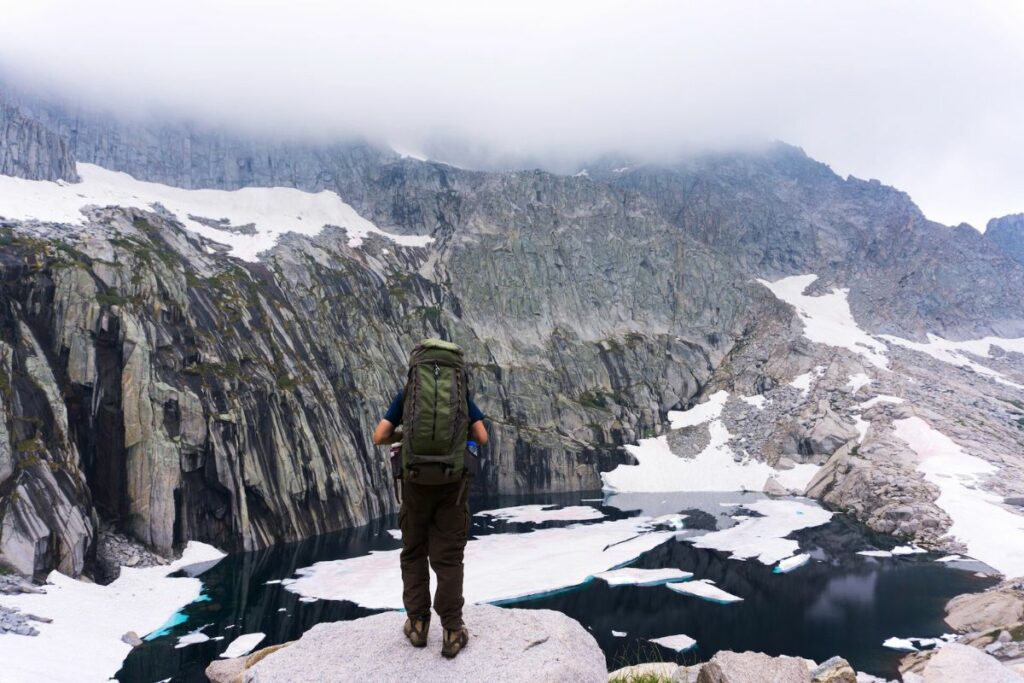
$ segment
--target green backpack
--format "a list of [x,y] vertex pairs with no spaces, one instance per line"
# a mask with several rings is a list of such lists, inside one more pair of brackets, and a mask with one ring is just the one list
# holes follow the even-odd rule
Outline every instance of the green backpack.
[[410,356],[408,376],[404,394],[403,413],[402,468],[405,481],[429,485],[436,485],[461,480],[468,437],[468,414],[467,379],[462,349],[456,344],[438,339],[426,339],[414,348]]

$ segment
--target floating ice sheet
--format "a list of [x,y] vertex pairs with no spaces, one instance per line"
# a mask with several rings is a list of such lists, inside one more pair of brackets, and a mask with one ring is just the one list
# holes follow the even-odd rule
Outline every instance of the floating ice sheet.
[[600,519],[606,516],[600,511],[590,506],[572,506],[559,508],[553,505],[523,505],[477,512],[474,516],[484,516],[511,522],[526,523],[539,523],[553,521],[583,521]]
[[[627,564],[643,553],[673,538],[676,531],[648,531],[649,517],[635,518],[537,530],[520,534],[488,534],[469,541],[466,548],[464,591],[466,600],[471,603],[502,602],[550,593],[582,584],[596,574]],[[286,589],[304,596],[350,601],[372,609],[396,609],[402,607],[402,585],[399,564],[399,550],[373,552],[365,556],[323,562],[298,570],[299,578]]]
[[48,576],[44,594],[0,595],[0,605],[52,619],[52,623],[33,624],[40,631],[37,637],[0,637],[0,658],[3,681],[106,681],[115,675],[133,647],[121,640],[122,635],[130,631],[145,635],[158,629],[179,609],[200,597],[202,584],[196,578],[168,576],[188,567],[214,562],[224,557],[223,553],[205,544],[189,541],[181,559],[170,564],[146,568],[122,568],[118,579],[106,586],[78,581],[55,571]]
[[257,632],[241,635],[230,643],[225,651],[219,655],[222,658],[234,658],[249,654],[266,637],[264,633]]
[[668,588],[676,592],[723,604],[727,604],[742,601],[742,598],[729,593],[715,586],[713,581],[709,579],[698,580],[681,583],[672,583],[666,584]]
[[786,538],[795,531],[822,525],[831,519],[832,513],[811,502],[772,499],[746,504],[745,508],[763,516],[745,518],[733,527],[709,533],[689,540],[695,547],[708,548],[730,553],[731,559],[745,559],[756,558],[765,564],[772,565],[799,552],[798,541]]
[[772,571],[776,573],[788,573],[808,563],[810,559],[810,555],[806,554],[798,554],[781,560]]
[[641,586],[652,586],[691,579],[694,574],[674,568],[649,569],[626,567],[596,574],[595,577],[603,580],[610,586],[634,585]]
[[649,639],[649,641],[678,652],[682,652],[693,648],[698,642],[685,634],[678,634],[662,637]]
[[[114,205],[147,209],[157,202],[173,214],[185,227],[210,239],[231,247],[231,254],[247,261],[256,261],[259,253],[271,248],[282,234],[289,232],[312,236],[318,234],[326,224],[345,228],[349,237],[349,245],[355,247],[370,234],[380,235],[404,246],[424,246],[432,241],[431,237],[388,234],[361,216],[335,193],[327,190],[316,193],[281,187],[248,187],[231,191],[207,189],[192,190],[136,180],[127,174],[108,170],[91,164],[79,163],[78,169],[82,182],[74,184],[60,182],[34,181],[0,175],[0,215],[15,219],[31,219],[75,225],[83,224],[82,208],[91,205]],[[256,234],[246,234],[237,228],[252,225]],[[225,229],[210,226],[226,218]]]
[[982,489],[981,484],[985,478],[997,473],[996,467],[981,458],[967,454],[953,441],[917,416],[894,421],[896,435],[908,443],[920,460],[918,470],[923,473],[926,480],[936,485],[941,491],[936,503],[953,520],[948,534],[965,544],[968,555],[987,564],[1007,576],[1015,577],[1024,574],[1024,516],[1013,513],[1002,505],[1002,498]]

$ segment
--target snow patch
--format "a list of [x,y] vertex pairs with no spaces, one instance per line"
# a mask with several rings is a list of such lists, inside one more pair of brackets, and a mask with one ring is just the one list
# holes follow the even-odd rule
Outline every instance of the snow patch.
[[1002,506],[1002,498],[983,490],[980,485],[985,477],[997,473],[997,468],[980,458],[967,454],[951,439],[932,427],[917,416],[894,421],[895,434],[909,444],[920,460],[917,469],[924,474],[926,480],[936,485],[941,491],[935,503],[953,519],[949,535],[964,543],[970,556],[985,563],[1007,576],[1019,576],[1024,574],[1024,516],[1015,514]]
[[726,391],[720,390],[709,396],[707,401],[696,405],[685,411],[669,411],[668,416],[671,430],[694,426],[719,418],[729,395]]
[[[464,594],[468,603],[495,603],[541,595],[582,584],[594,575],[629,563],[643,553],[673,538],[676,531],[649,531],[650,517],[637,517],[620,520],[537,530],[519,534],[491,534],[470,540],[466,545]],[[299,578],[286,589],[304,596],[335,600],[347,600],[372,609],[398,609],[402,607],[399,559],[400,550],[379,551],[353,558],[320,562],[297,571]]]
[[[173,573],[215,563],[224,557],[224,553],[206,544],[190,541],[179,560],[167,565],[144,568],[122,567],[119,578],[107,586],[79,581],[55,571],[49,573],[43,594],[0,595],[0,605],[52,619],[52,623],[33,623],[40,635],[33,637],[0,637],[0,658],[4,680],[75,681],[106,681],[115,675],[133,647],[121,641],[121,636],[129,631],[146,634],[156,631],[184,606],[200,598],[202,583],[193,577],[169,577]],[[76,656],[68,655],[69,644],[73,644]],[[184,617],[179,617],[175,623],[184,623]]]
[[477,512],[474,516],[481,516],[519,523],[540,523],[552,521],[582,521],[598,519],[606,517],[601,511],[589,506],[572,506],[561,508],[551,505],[523,505],[519,506]]
[[665,436],[641,440],[638,445],[629,445],[625,448],[637,461],[637,465],[619,465],[614,469],[601,475],[604,489],[611,491],[650,492],[694,491],[761,491],[769,476],[775,476],[786,488],[803,491],[818,470],[818,465],[800,464],[789,470],[779,471],[764,463],[749,457],[737,462],[727,444],[731,436],[724,424],[715,418],[709,426],[710,443],[694,458],[681,458],[671,451]]
[[788,385],[801,391],[802,395],[807,396],[811,389],[813,382],[825,372],[825,366],[817,366],[811,370],[794,378]]
[[734,526],[686,540],[699,548],[708,548],[730,553],[732,559],[749,559],[755,557],[764,564],[771,565],[799,553],[799,542],[786,538],[795,531],[823,525],[831,519],[832,513],[817,505],[793,500],[770,499],[745,504],[744,508],[764,516],[759,517],[733,516],[741,521]]
[[757,280],[777,297],[795,308],[804,324],[804,336],[813,342],[846,349],[864,357],[876,367],[886,370],[888,363],[885,344],[861,329],[853,318],[847,298],[849,290],[834,288],[831,293],[818,296],[808,296],[803,293],[819,276],[812,274],[787,277],[773,282]]
[[900,404],[906,402],[902,397],[893,396],[880,394],[859,404],[860,408],[865,410],[874,406],[880,403]]
[[706,579],[681,583],[674,583],[666,584],[669,589],[676,592],[723,604],[728,604],[742,601],[743,599],[719,588],[714,585],[714,581]]
[[955,366],[969,368],[979,374],[989,377],[1002,384],[1024,390],[1024,385],[1009,380],[1000,373],[973,360],[970,356],[991,358],[992,347],[997,347],[1009,352],[1024,354],[1024,338],[1009,338],[989,337],[958,342],[948,340],[933,334],[928,334],[926,343],[917,342],[890,335],[881,335],[881,338],[896,345],[928,355],[935,359]]
[[861,388],[872,382],[872,379],[865,373],[856,373],[858,374],[851,375],[846,386],[850,387],[850,391],[855,394]]
[[[378,235],[404,246],[423,247],[434,240],[428,236],[395,235],[383,231],[361,216],[335,193],[327,190],[316,193],[281,187],[249,187],[236,190],[191,190],[137,180],[127,174],[108,170],[92,164],[78,163],[78,170],[82,181],[76,184],[27,180],[0,175],[0,216],[22,220],[34,219],[71,225],[81,225],[86,222],[81,210],[88,206],[122,206],[150,210],[158,203],[171,213],[187,228],[207,238],[231,247],[231,254],[246,261],[257,261],[260,253],[272,248],[280,236],[289,232],[310,236],[316,235],[328,224],[347,230],[349,246],[356,247],[369,235]],[[256,234],[246,234],[239,229],[249,225]]]
[[763,395],[757,394],[758,395],[740,397],[740,400],[758,409],[762,409],[766,403],[766,399]]
[[648,569],[627,567],[595,574],[595,578],[605,581],[608,585],[613,587],[626,585],[651,586],[692,579],[693,574],[676,568]]

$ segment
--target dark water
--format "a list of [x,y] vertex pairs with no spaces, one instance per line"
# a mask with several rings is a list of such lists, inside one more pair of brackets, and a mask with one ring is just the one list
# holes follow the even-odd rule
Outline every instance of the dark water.
[[[789,574],[776,574],[761,562],[728,560],[722,553],[671,540],[638,558],[633,567],[676,567],[715,581],[722,589],[745,598],[741,603],[723,605],[676,593],[663,587],[610,587],[598,580],[552,595],[513,603],[515,607],[553,609],[571,616],[589,629],[605,652],[609,668],[656,659],[689,663],[705,660],[721,649],[750,650],[806,657],[820,661],[839,653],[859,670],[893,678],[901,655],[880,645],[889,636],[933,637],[944,633],[943,606],[953,595],[983,589],[995,582],[939,563],[930,554],[878,559],[855,555],[867,547],[889,548],[894,544],[837,514],[828,525],[795,533],[803,551],[819,559]],[[384,519],[365,527],[257,552],[230,556],[201,576],[205,598],[181,611],[186,620],[132,652],[117,677],[123,683],[152,683],[163,680],[205,683],[204,669],[237,635],[259,631],[268,636],[258,647],[293,640],[318,622],[359,618],[375,612],[350,603],[322,600],[305,604],[279,584],[265,585],[266,581],[291,577],[296,569],[321,561],[361,555],[371,550],[399,548],[400,543],[385,532],[395,526],[395,519]],[[684,494],[658,495],[660,508],[689,512],[687,526],[704,528],[730,523],[728,511],[718,511],[714,494],[704,494],[696,504]],[[532,503],[576,504],[601,493],[472,500],[474,510]],[[647,642],[646,638],[685,633],[698,641],[698,648],[678,655]],[[528,530],[538,526],[474,519],[473,535]],[[226,638],[176,649],[177,637],[208,623],[204,634]],[[601,506],[611,519],[637,513]],[[719,500],[739,500],[737,494],[722,494]],[[629,633],[623,638],[612,636],[612,630]]]

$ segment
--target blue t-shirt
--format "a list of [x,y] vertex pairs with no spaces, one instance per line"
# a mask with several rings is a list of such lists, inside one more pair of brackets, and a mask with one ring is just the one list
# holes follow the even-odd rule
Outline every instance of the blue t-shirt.
[[[401,424],[403,415],[404,391],[401,391],[396,394],[383,418],[394,425]],[[474,402],[472,398],[468,398],[468,417],[470,425],[485,418],[482,412]]]

